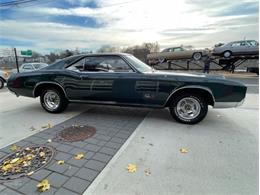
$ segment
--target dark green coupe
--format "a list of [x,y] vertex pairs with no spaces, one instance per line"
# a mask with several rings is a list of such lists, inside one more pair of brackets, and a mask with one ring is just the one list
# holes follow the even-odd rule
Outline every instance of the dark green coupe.
[[180,122],[188,124],[194,124],[199,122],[206,116],[208,109],[208,105],[218,108],[236,107],[243,103],[246,93],[247,87],[241,83],[225,79],[223,76],[156,71],[133,56],[129,54],[121,54],[99,54],[79,55],[66,58],[40,70],[32,72],[15,74],[10,77],[7,83],[9,90],[19,96],[36,97],[40,96],[40,101],[43,108],[50,113],[58,113],[64,111],[68,104],[71,102],[128,106],[163,108],[168,107],[173,118]]

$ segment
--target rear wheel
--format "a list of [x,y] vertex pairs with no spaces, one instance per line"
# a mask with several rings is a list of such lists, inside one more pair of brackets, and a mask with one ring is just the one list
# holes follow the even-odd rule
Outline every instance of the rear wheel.
[[192,57],[193,59],[197,61],[201,59],[202,57],[202,53],[198,52],[195,52]]
[[4,86],[4,81],[1,77],[0,79],[0,88],[1,90]]
[[231,57],[232,53],[231,51],[225,51],[224,53],[223,51],[223,55],[226,59],[227,58]]
[[208,110],[208,105],[206,100],[201,96],[197,94],[192,94],[184,93],[179,96],[175,98],[174,99],[169,108],[172,116],[176,121],[186,124],[195,124],[203,120],[207,114]]
[[68,100],[66,98],[63,93],[58,90],[54,88],[49,88],[51,89],[44,89],[41,94],[40,97],[40,101],[42,106],[47,112],[54,113],[59,113],[65,110],[68,104]]

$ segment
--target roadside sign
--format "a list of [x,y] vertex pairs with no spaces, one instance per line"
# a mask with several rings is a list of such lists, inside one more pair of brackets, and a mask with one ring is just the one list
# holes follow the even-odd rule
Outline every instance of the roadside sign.
[[21,51],[21,55],[28,56],[32,56],[32,50],[29,50],[25,51]]

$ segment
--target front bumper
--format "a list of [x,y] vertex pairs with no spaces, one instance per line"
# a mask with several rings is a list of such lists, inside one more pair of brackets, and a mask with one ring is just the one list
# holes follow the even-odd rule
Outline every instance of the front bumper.
[[227,108],[238,107],[242,105],[244,103],[245,99],[241,100],[243,101],[237,102],[215,102],[214,107],[215,108]]

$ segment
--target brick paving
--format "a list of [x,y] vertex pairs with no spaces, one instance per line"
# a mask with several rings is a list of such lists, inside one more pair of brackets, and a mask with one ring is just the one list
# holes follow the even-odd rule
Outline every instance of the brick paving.
[[[54,194],[71,195],[82,194],[94,180],[107,164],[144,118],[148,112],[148,110],[130,108],[112,107],[93,107],[86,112],[79,115],[53,127],[42,131],[20,141],[15,144],[23,148],[34,145],[45,145],[52,146],[55,150],[55,156],[49,164],[32,175],[9,181],[0,181],[0,194],[6,195],[27,194],[25,195],[38,194],[45,194],[43,195]],[[83,141],[73,142],[56,141],[55,138],[58,132],[72,125],[87,125],[94,126],[97,130],[95,135],[92,137]],[[44,179],[48,179],[51,185],[50,190],[42,193],[38,192],[36,187],[37,183]],[[7,147],[0,149],[0,158],[11,153],[9,145]],[[84,153],[85,155],[83,159],[79,160],[75,160],[74,155],[78,153]],[[58,160],[64,160],[66,164],[60,165],[56,164]],[[49,139],[53,139],[51,143],[46,142]]]

